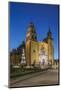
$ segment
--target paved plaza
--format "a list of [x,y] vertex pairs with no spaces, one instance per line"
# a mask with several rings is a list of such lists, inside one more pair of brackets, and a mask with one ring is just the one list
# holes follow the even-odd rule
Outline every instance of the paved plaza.
[[28,75],[21,77],[20,77],[16,80],[12,80],[11,79],[10,84],[11,82],[10,87],[19,87],[28,86],[32,86],[39,85],[37,86],[42,85],[53,85],[57,84],[55,85],[59,84],[59,80],[58,79],[59,75],[58,77],[58,70],[57,69],[53,70],[51,69],[46,71],[30,74],[32,75]]

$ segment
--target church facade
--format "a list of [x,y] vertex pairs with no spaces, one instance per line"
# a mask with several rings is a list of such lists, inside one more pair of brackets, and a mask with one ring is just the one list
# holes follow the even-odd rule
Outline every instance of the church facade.
[[54,50],[53,41],[52,34],[50,30],[50,28],[47,34],[47,37],[41,42],[40,43],[37,39],[37,35],[34,24],[32,23],[30,23],[28,27],[28,30],[26,36],[26,50],[25,48],[26,52],[26,60],[27,66],[32,66],[34,63],[37,67],[37,65],[46,65],[46,66],[50,64],[51,65],[53,65],[54,61]]

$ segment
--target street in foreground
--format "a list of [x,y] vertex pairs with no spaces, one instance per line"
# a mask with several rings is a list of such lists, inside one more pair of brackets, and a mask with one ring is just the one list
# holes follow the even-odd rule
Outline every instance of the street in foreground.
[[35,73],[30,75],[27,75],[27,77],[23,76],[23,78],[26,78],[21,80],[22,77],[19,77],[18,81],[11,84],[10,87],[17,87],[30,86],[35,86],[39,85],[37,86],[42,85],[53,85],[57,84],[55,85],[59,84],[58,76],[59,78],[58,74],[58,70],[57,69],[55,70],[49,70],[42,72]]

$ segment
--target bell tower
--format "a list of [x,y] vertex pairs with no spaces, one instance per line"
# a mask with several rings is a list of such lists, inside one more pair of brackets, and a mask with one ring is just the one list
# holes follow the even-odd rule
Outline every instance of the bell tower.
[[37,36],[34,25],[33,23],[30,23],[28,27],[28,30],[26,36],[26,41],[30,40],[31,42],[31,40],[36,41],[37,41]]
[[37,36],[34,25],[33,23],[30,23],[28,27],[28,30],[26,36],[26,58],[27,66],[31,66],[31,41],[37,41]]
[[50,27],[49,30],[47,34],[48,42],[48,61],[51,66],[54,62],[54,54],[53,41],[52,34],[50,30]]

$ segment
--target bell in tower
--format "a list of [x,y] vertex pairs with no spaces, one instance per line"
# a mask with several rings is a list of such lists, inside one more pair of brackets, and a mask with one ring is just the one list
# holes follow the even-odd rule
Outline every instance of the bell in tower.
[[28,30],[26,36],[26,41],[30,40],[37,41],[37,35],[35,29],[34,24],[31,22],[28,27]]

